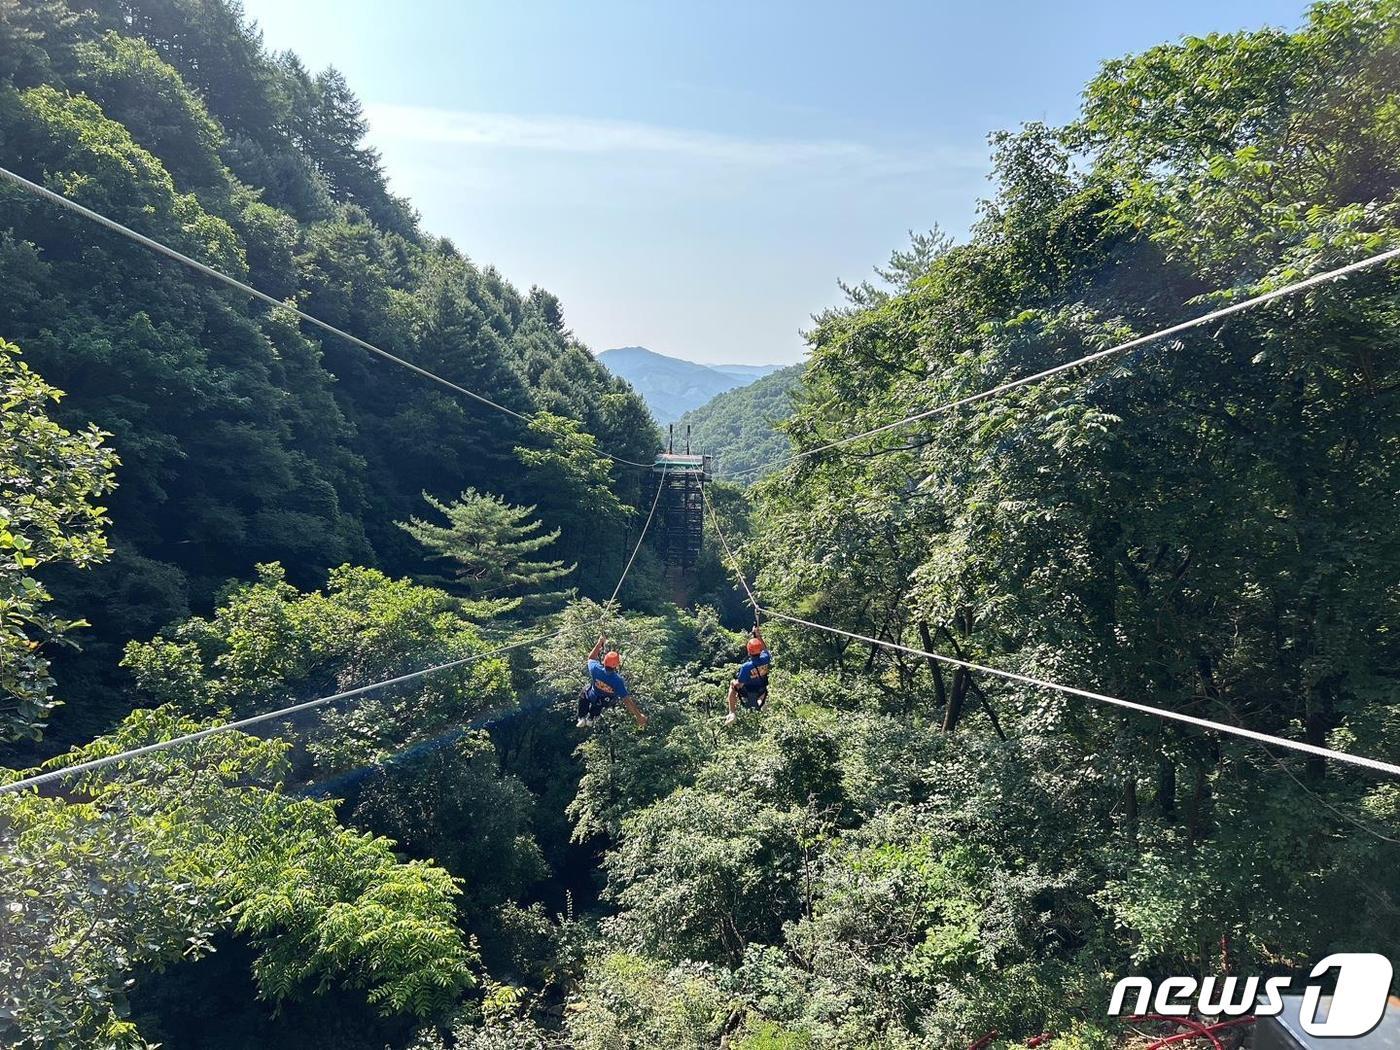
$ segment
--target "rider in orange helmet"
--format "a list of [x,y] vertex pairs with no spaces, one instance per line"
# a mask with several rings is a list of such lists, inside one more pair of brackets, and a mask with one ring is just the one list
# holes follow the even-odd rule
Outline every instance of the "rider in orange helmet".
[[761,710],[766,703],[771,656],[756,623],[746,648],[749,659],[740,666],[737,677],[732,680],[727,699],[729,712],[725,720],[726,725],[735,723],[741,696],[744,706]]
[[621,656],[615,649],[603,654],[607,638],[601,634],[586,662],[590,681],[579,693],[577,726],[585,729],[600,717],[605,709],[614,706],[620,701],[641,728],[645,728],[648,719],[631,697],[624,678],[620,673]]

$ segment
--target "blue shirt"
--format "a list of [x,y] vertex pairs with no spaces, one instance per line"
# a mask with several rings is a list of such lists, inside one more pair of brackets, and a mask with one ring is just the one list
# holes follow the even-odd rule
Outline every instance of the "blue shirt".
[[766,690],[771,661],[771,654],[765,648],[759,655],[752,657],[740,666],[737,678],[741,688],[750,693],[757,693]]
[[588,664],[588,671],[591,679],[588,688],[590,699],[607,698],[618,700],[629,695],[624,679],[619,672],[606,668],[599,660],[589,659]]

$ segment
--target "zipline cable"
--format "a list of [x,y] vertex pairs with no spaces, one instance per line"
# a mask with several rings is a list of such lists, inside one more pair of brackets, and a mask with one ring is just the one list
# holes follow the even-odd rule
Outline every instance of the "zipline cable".
[[747,604],[754,610],[755,624],[758,624],[760,607],[753,592],[750,588],[738,557],[728,543],[727,539],[720,525],[717,514],[706,490],[702,487],[702,495],[706,507],[710,514],[714,529],[731,563],[732,568],[740,584],[747,596]]
[[317,798],[335,797],[343,789],[363,780],[373,773],[401,767],[451,745],[468,733],[481,729],[492,730],[526,715],[533,714],[552,706],[555,700],[550,698],[536,698],[526,703],[507,706],[485,712],[434,737],[416,742],[393,754],[379,758],[359,766],[333,773],[323,780],[303,786],[298,793]]
[[1126,700],[964,660],[854,633],[765,608],[763,612],[770,617],[880,647],[930,659],[1009,680],[1191,725],[1199,728],[1236,736],[1266,745],[1272,745],[1400,777],[1400,766],[1364,756],[1322,747],[1149,705]]
[[[1018,379],[1009,381],[976,393],[941,404],[887,424],[825,443],[814,448],[787,454],[786,458],[773,466],[780,466],[906,426],[911,423],[954,411],[970,404],[993,397],[1056,375],[1234,315],[1274,300],[1294,295],[1303,291],[1400,258],[1400,246],[1360,260],[1211,311],[1190,319]],[[718,477],[738,477],[767,468],[767,464],[738,471],[719,473]]]
[[[1191,725],[1199,728],[1244,738],[1267,746],[1272,745],[1365,768],[1400,777],[1400,766],[1367,757],[1317,746],[1220,722],[1073,687],[851,632],[763,607],[754,602],[755,612],[780,620],[884,648],[1009,680]],[[750,593],[741,567],[735,557],[733,568],[746,592]],[[733,555],[711,506],[716,531],[725,547]]]
[[[1400,845],[1400,838],[1393,838],[1335,805],[1296,776],[1285,761],[1268,746],[1264,745],[1264,750],[1277,768],[1282,772],[1319,807],[1327,809],[1341,819],[1351,824],[1359,830],[1380,840],[1392,844]],[[1214,706],[1221,709],[1223,713],[1230,716],[1234,724],[1239,725],[1239,718],[1231,708],[1218,698],[1213,698]]]
[[1304,793],[1315,803],[1364,833],[1389,844],[1400,845],[1400,838],[1388,836],[1371,825],[1348,813],[1328,800],[1301,780],[1288,768],[1287,764],[1270,750],[1266,745],[1265,749],[1276,766],[1282,772]]
[[[527,423],[534,417],[513,409],[398,356],[269,294],[116,221],[67,197],[0,166],[0,176],[32,194],[75,213],[145,247],[275,308],[288,310],[304,322],[339,337],[364,350],[400,366],[488,407]],[[651,470],[651,464],[640,463],[599,450],[599,454],[617,464]]]
[[636,544],[610,597],[604,608],[610,608],[618,596],[625,580],[631,569],[639,553],[648,531],[658,505],[665,482],[667,468],[663,466],[657,486],[657,490],[640,535]]
[[563,631],[556,631],[500,646],[487,651],[378,682],[211,727],[169,739],[69,766],[65,766],[8,783],[0,784],[0,794],[32,788],[209,737],[219,733],[237,730],[344,700],[362,697],[373,692],[440,672],[480,661],[502,653],[532,645],[558,636]]
[[[1222,319],[1254,307],[1359,272],[1400,257],[1400,247],[1298,281],[1042,371],[931,408],[881,426],[788,455],[782,462],[789,463],[906,426],[1050,377],[1060,373]],[[281,300],[12,171],[0,165],[0,176],[29,192],[271,306],[291,311],[299,319],[469,398],[527,423],[533,418],[449,380]],[[615,463],[641,469],[652,467],[599,449],[600,454]],[[762,465],[731,472],[721,472],[718,477],[741,477],[766,467]]]

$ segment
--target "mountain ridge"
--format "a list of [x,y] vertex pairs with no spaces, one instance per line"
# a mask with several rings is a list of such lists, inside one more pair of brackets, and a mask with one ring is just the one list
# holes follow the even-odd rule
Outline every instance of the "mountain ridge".
[[644,400],[657,422],[663,426],[677,421],[688,411],[698,408],[724,392],[745,386],[778,370],[782,366],[737,364],[707,365],[665,355],[641,346],[626,346],[608,349],[596,354],[597,359],[610,373],[627,381]]

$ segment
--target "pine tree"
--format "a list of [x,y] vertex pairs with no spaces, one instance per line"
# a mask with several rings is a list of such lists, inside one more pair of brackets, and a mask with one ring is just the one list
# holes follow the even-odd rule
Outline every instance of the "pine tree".
[[484,617],[499,616],[516,609],[528,600],[533,607],[560,602],[568,592],[543,589],[574,571],[577,565],[566,565],[561,561],[533,561],[530,556],[554,543],[561,533],[558,529],[542,534],[542,522],[532,519],[536,506],[515,506],[496,496],[469,488],[455,501],[448,505],[424,493],[427,503],[448,520],[445,526],[415,518],[397,524],[426,548],[432,558],[453,562],[453,580],[473,606],[473,612]]
[[378,157],[374,150],[360,147],[368,127],[361,104],[340,72],[333,68],[329,68],[314,77],[313,86],[316,102],[313,120],[314,150],[318,163],[327,177],[338,199],[348,199],[360,204],[366,175],[378,173]]

